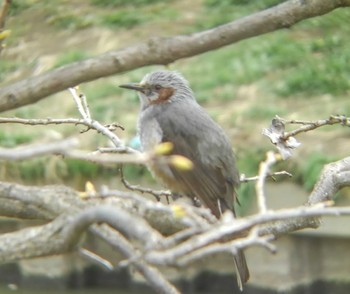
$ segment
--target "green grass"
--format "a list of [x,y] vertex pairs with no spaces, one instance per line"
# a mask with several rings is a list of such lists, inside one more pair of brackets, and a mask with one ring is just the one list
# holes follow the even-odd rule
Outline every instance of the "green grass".
[[[92,114],[95,119],[101,122],[107,123],[113,121],[119,121],[122,113],[126,114],[131,110],[136,114],[138,112],[139,100],[136,92],[123,89],[119,87],[119,83],[117,81],[111,82],[100,81],[95,83],[94,85],[85,85],[82,89],[88,100],[89,106]],[[71,115],[74,115],[75,110],[74,109]]]
[[45,177],[45,158],[41,158],[37,159],[31,160],[21,162],[19,166],[17,167],[19,170],[20,175],[20,179],[24,181],[35,182],[38,180],[46,178]]
[[100,99],[104,99],[108,97],[112,97],[118,95],[122,93],[121,87],[120,89],[117,83],[105,82],[100,82],[92,86],[86,85],[88,86],[84,87],[85,94],[88,98],[90,103],[93,101],[99,100]]
[[277,115],[283,117],[287,112],[286,110],[278,108],[278,107],[267,105],[254,105],[243,113],[244,117],[248,119],[260,120],[267,121]]
[[256,8],[263,9],[276,5],[285,1],[286,0],[262,0],[258,2],[254,0],[205,0],[204,3],[207,7],[212,8],[222,7],[226,8],[229,7],[246,6],[250,6]]
[[35,139],[32,134],[16,133],[10,131],[0,130],[0,146],[3,147],[8,148],[15,147],[22,144],[28,143],[32,141]]
[[325,164],[336,161],[338,159],[334,156],[328,156],[324,154],[318,153],[314,153],[308,158],[304,161],[300,168],[299,180],[302,182],[304,187],[309,191],[311,191],[318,180],[322,170]]
[[[289,30],[281,30],[255,38],[242,41],[224,49],[206,54],[200,57],[195,68],[189,70],[191,76],[198,76],[201,80],[195,81],[203,91],[230,83],[235,86],[260,82],[268,84],[271,92],[279,97],[302,96],[312,96],[325,94],[342,95],[346,94],[350,87],[350,69],[348,65],[350,61],[350,54],[349,50],[350,42],[347,37],[350,32],[349,26],[344,27],[350,17],[350,11],[346,9],[339,9],[327,15],[304,21]],[[196,29],[209,28],[228,21],[253,12],[255,8],[264,6],[268,7],[280,1],[263,1],[259,4],[255,1],[247,1],[239,0],[226,1],[206,0],[208,13],[197,19]],[[202,72],[208,72],[208,75],[201,75]]]
[[59,157],[43,157],[17,162],[5,162],[5,168],[7,177],[10,178],[19,179],[27,183],[42,183],[44,182],[53,184],[61,181],[59,180],[68,181],[79,181],[81,187],[86,181],[91,180],[89,181],[95,180],[100,177],[104,177],[106,179],[117,176],[118,172],[117,167],[107,167],[101,166],[88,162],[77,160],[71,160],[69,159],[62,161]]
[[136,9],[129,9],[131,10],[126,10],[116,11],[108,14],[103,17],[102,22],[105,25],[111,26],[119,28],[129,28],[137,26],[142,24],[148,20],[148,17],[144,15],[139,13]]
[[198,29],[203,29],[210,28],[229,22],[238,18],[270,7],[285,1],[283,0],[263,0],[259,1],[251,0],[204,0],[204,7],[208,13],[203,15],[203,17],[199,18],[197,22],[195,27]]
[[[9,12],[10,17],[11,16],[15,16],[19,14],[25,10],[29,8],[30,8],[30,3],[26,1],[20,0],[12,0]],[[2,5],[2,1],[0,1],[0,5]]]
[[61,14],[55,14],[48,19],[47,23],[54,26],[59,29],[66,30],[71,30],[71,31],[83,29],[93,26],[95,23],[93,18],[89,17],[90,16],[69,13],[68,11],[65,11]]
[[[251,149],[239,150],[237,153],[237,166],[240,173],[248,177],[256,176],[258,170],[259,164],[264,158],[267,150],[260,148],[249,148]],[[236,209],[239,215],[244,215],[246,211],[251,205],[255,198],[255,182],[249,182],[241,184],[238,190],[238,198],[240,205],[236,205]]]
[[4,80],[9,73],[13,72],[20,67],[20,63],[19,65],[16,61],[0,59],[0,82]]
[[161,2],[162,3],[167,2],[165,3],[169,3],[173,0],[131,0],[127,1],[123,0],[90,0],[90,3],[97,6],[104,7],[114,7],[116,8],[122,6],[135,6],[150,5]]
[[164,19],[168,19],[168,21],[175,20],[182,15],[176,10],[171,7],[169,7],[166,3],[160,2],[153,5],[141,6],[131,6],[129,5],[121,9],[117,9],[116,11],[106,11],[100,15],[101,20],[100,24],[114,29],[117,28],[123,29],[124,28],[131,28],[142,25],[146,23],[155,23],[164,21]]
[[[307,20],[287,30],[282,30],[239,42],[230,46],[171,64],[168,68],[181,71],[190,82],[200,103],[206,107],[224,105],[211,112],[218,119],[225,115],[226,111],[230,111],[230,116],[225,122],[224,129],[240,128],[241,136],[255,142],[252,137],[260,136],[261,125],[268,126],[272,117],[277,114],[288,118],[290,112],[297,113],[299,118],[308,119],[309,111],[294,107],[294,100],[312,99],[310,103],[318,103],[319,97],[329,94],[334,103],[349,95],[350,83],[350,42],[349,9],[339,9],[327,15]],[[101,29],[102,34],[109,28],[114,32],[116,28],[120,29],[122,43],[116,36],[115,48],[119,48],[158,35],[165,36],[193,32],[237,19],[281,2],[280,0],[205,0],[195,4],[201,6],[193,8],[201,13],[191,13],[185,10],[176,1],[144,0],[125,1],[121,0],[62,1],[58,0],[48,1],[14,0],[13,17],[21,20],[22,13],[29,11],[41,11],[46,33],[50,32],[49,38],[56,34],[67,33],[67,39],[75,37],[74,32],[80,29],[94,26],[94,30]],[[143,68],[108,79],[103,79],[82,85],[82,89],[87,97],[93,117],[103,123],[118,121],[128,129],[119,136],[127,141],[135,132],[135,122],[139,107],[138,97],[135,92],[119,89],[118,84],[139,81],[145,74],[161,66]],[[87,46],[83,41],[81,47],[64,51],[58,43],[55,67],[84,59],[95,53],[95,39]],[[73,176],[98,177],[101,171],[100,167],[66,161],[62,166],[58,164],[56,173],[66,180]],[[261,150],[249,145],[249,152],[240,155],[239,162],[241,171],[250,175],[256,174],[258,162],[265,156],[265,146]],[[312,167],[316,161],[318,166],[332,158],[321,159],[321,154],[318,159],[311,157],[305,160],[307,167],[291,166],[292,171],[296,171],[298,181],[305,182],[311,174],[310,183],[305,183],[309,189],[316,180]],[[4,80],[6,76],[28,66],[24,63],[20,64],[14,59],[0,59],[0,80]],[[49,115],[47,109],[40,109],[40,104],[18,109],[12,113],[20,117],[45,117]],[[0,133],[0,142],[3,146],[12,147],[30,140],[28,136],[9,132],[8,134]],[[44,161],[32,161],[23,167],[22,175],[26,178],[44,176],[45,172],[44,165],[34,172],[35,164],[43,165]],[[30,27],[21,37],[20,33],[22,24],[19,20],[18,27],[9,27],[14,30],[13,39],[8,40],[9,50],[24,39],[31,41]],[[240,92],[243,88],[256,89],[256,96],[242,112],[234,110],[246,102],[245,96]],[[91,138],[91,144],[84,145],[92,148],[106,144],[106,139],[95,133]],[[68,106],[56,116],[78,116],[74,106]],[[254,193],[250,184],[243,184],[240,191],[243,198]],[[132,179],[145,175],[132,165],[127,175]],[[139,34],[138,27],[142,33],[146,24],[149,30],[146,35]],[[349,114],[350,106],[344,103],[344,113]]]
[[76,50],[74,49],[67,52],[61,53],[57,58],[54,68],[57,68],[70,63],[83,60],[89,57],[89,53],[83,50]]

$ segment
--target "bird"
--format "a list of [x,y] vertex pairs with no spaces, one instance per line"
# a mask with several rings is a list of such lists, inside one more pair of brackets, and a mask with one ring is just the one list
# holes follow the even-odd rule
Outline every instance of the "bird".
[[[138,133],[140,137],[141,145],[144,152],[152,152],[157,145],[168,142],[172,144],[171,154],[185,157],[193,163],[193,168],[185,171],[177,168],[163,161],[155,161],[149,167],[154,176],[160,179],[171,191],[188,197],[194,201],[199,199],[200,203],[209,209],[218,220],[225,211],[230,210],[236,217],[234,205],[236,198],[236,190],[240,182],[239,172],[236,166],[236,160],[229,139],[223,130],[198,103],[188,81],[178,71],[158,70],[145,75],[140,83],[129,83],[120,85],[121,88],[134,90],[138,92],[141,107],[138,122]],[[250,275],[243,251],[238,250],[234,255],[238,286],[242,290]]]

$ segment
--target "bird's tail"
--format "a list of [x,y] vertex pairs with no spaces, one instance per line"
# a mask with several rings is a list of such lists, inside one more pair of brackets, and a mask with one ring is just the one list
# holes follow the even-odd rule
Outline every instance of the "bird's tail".
[[243,290],[243,284],[245,284],[248,280],[250,275],[249,272],[247,265],[245,256],[243,252],[243,251],[238,250],[237,253],[234,254],[234,261],[237,277],[237,282],[239,287],[242,292]]

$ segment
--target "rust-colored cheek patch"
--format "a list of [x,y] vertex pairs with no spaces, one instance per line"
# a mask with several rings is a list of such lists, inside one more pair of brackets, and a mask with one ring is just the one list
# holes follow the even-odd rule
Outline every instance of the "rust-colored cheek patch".
[[157,104],[167,102],[171,97],[174,94],[175,90],[175,89],[169,87],[167,88],[163,88],[159,91],[159,95],[158,99],[155,100],[150,103],[152,104]]

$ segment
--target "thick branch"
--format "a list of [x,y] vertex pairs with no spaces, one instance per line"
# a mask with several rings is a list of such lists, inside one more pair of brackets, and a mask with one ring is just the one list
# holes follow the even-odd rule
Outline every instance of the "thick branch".
[[31,187],[12,183],[0,182],[0,215],[3,216],[24,219],[34,219],[51,220],[58,216],[59,214],[69,210],[79,209],[84,204],[78,197],[78,193],[70,188],[63,186],[55,186]]
[[[146,278],[152,286],[160,292],[171,293],[178,293],[176,289],[169,283],[153,265],[179,265],[222,250],[230,252],[254,245],[258,245],[273,249],[269,243],[271,235],[281,234],[303,228],[314,227],[318,224],[313,221],[313,217],[325,215],[350,215],[350,208],[327,208],[328,203],[277,211],[270,211],[243,219],[233,220],[233,216],[229,212],[218,222],[212,224],[208,222],[205,226],[199,226],[188,220],[199,218],[197,212],[183,204],[184,215],[180,217],[172,213],[172,209],[165,205],[144,199],[135,194],[131,194],[131,206],[128,205],[126,199],[110,198],[93,198],[83,201],[77,197],[77,192],[65,188],[61,190],[54,186],[37,188],[1,183],[0,200],[10,200],[23,201],[32,206],[33,211],[39,212],[43,211],[42,218],[51,219],[60,214],[55,220],[48,224],[1,235],[0,240],[0,262],[6,262],[26,258],[62,253],[72,250],[78,245],[82,235],[92,225],[90,231],[96,235],[100,236],[125,256],[129,264],[133,264]],[[184,229],[184,222],[190,229],[169,237],[164,237],[150,227],[151,220],[162,223],[160,216],[164,211],[172,220],[174,225],[179,220],[183,227],[175,229],[176,232]],[[335,179],[330,183],[338,188],[348,183],[349,179],[341,174],[345,172],[347,176],[350,164],[349,158],[333,164],[335,172],[329,176]],[[240,235],[247,230],[251,232],[247,238],[231,241],[227,237]],[[126,237],[135,239],[139,241],[138,246],[134,246]],[[26,212],[12,208],[17,217],[20,213],[26,216]],[[107,226],[96,226],[101,222],[105,222],[119,231]],[[327,198],[325,194],[321,194],[326,198],[318,197],[317,202],[323,201]],[[50,200],[61,199],[52,206]],[[130,195],[122,192],[120,196],[126,197]],[[147,210],[153,213],[152,218],[147,214]],[[329,175],[326,168],[323,177]],[[139,214],[146,219],[140,218]]]
[[[192,252],[197,249],[202,248],[210,244],[223,240],[226,236],[240,235],[242,232],[247,231],[258,225],[262,225],[267,224],[267,228],[276,221],[285,221],[293,223],[296,228],[301,220],[313,217],[327,215],[333,216],[346,215],[350,215],[350,207],[339,208],[333,207],[330,208],[323,205],[310,207],[303,207],[267,212],[263,214],[259,214],[246,218],[227,223],[222,223],[216,226],[212,226],[209,230],[203,232],[197,236],[193,236],[187,240],[176,246],[167,250],[157,251],[152,251],[146,256],[146,260],[152,263],[159,264],[171,264],[178,259]],[[278,226],[278,234],[289,233],[290,226]],[[260,236],[261,235],[272,234],[273,230],[258,230]],[[312,223],[308,222],[302,222],[303,226],[302,228],[307,228],[311,227]],[[283,231],[285,229],[289,230],[287,232]]]
[[[136,252],[130,242],[126,239],[117,231],[113,230],[109,227],[93,225],[95,223],[106,222],[112,227],[124,233],[128,236],[139,241],[145,249],[155,248],[161,237],[156,230],[152,229],[145,220],[136,215],[132,215],[122,209],[115,206],[109,207],[103,205],[84,210],[77,214],[73,215],[67,212],[61,215],[51,222],[45,225],[28,228],[6,234],[0,235],[0,263],[9,262],[23,259],[64,253],[72,250],[77,245],[84,234],[92,224],[91,232],[103,238],[120,252],[128,259],[132,259],[136,256]],[[133,263],[138,270],[142,273],[150,284],[161,293],[178,293],[177,289],[166,280],[158,270],[148,265],[144,261],[136,260]]]
[[61,214],[70,213],[75,213],[82,209],[97,205],[104,204],[114,206],[120,206],[130,212],[139,211],[139,215],[143,216],[148,223],[162,233],[167,234],[171,234],[187,227],[182,219],[177,218],[172,215],[172,211],[169,206],[154,202],[143,197],[135,193],[119,191],[115,190],[111,191],[104,191],[100,193],[100,197],[89,198],[84,200],[81,199],[78,192],[65,186],[44,186],[40,187],[32,186],[26,186],[13,183],[0,182],[0,216],[25,219],[52,220]]
[[60,216],[54,221],[45,225],[32,227],[5,234],[0,235],[0,263],[3,263],[17,261],[22,259],[45,256],[62,253],[64,253],[71,249],[71,244],[66,238],[62,238],[62,230],[69,222],[69,218],[66,214]]
[[65,235],[67,240],[73,244],[77,243],[81,236],[88,228],[88,227],[94,223],[98,223],[103,222],[107,223],[112,227],[127,236],[131,239],[135,239],[142,242],[145,248],[154,248],[159,241],[161,237],[144,219],[134,214],[131,214],[124,210],[117,207],[110,207],[106,205],[100,205],[102,206],[93,207],[85,210],[76,217],[65,229]]
[[141,67],[156,64],[168,64],[182,58],[189,57],[225,46],[245,39],[288,27],[308,18],[325,14],[339,7],[350,6],[350,0],[314,0],[302,1],[290,0],[279,5],[215,28],[190,35],[184,35],[168,38],[153,38],[141,44],[103,54],[103,55],[65,66],[44,74],[15,83],[0,90],[0,112],[33,103],[50,95],[76,85],[103,77]]
[[350,178],[349,179],[350,169],[350,156],[341,160],[329,164],[324,167],[319,180],[315,186],[308,200],[308,204],[312,205],[319,202],[329,200],[333,197],[338,190],[345,186],[349,184]]
[[121,232],[130,238],[138,240],[145,246],[153,249],[159,241],[161,236],[147,224],[145,220],[137,216],[133,215],[118,207],[108,207],[105,205],[99,205],[82,211],[75,214],[66,212],[59,216],[51,222],[45,225],[28,228],[5,234],[0,235],[0,263],[14,261],[25,258],[43,256],[63,253],[75,247],[83,235],[92,224],[104,222],[108,224],[115,229]]
[[141,259],[136,257],[135,251],[131,244],[122,236],[117,232],[108,227],[98,228],[94,226],[91,230],[91,232],[103,239],[119,252],[123,254],[127,260],[129,260],[146,279],[157,291],[159,293],[179,293],[176,288],[171,285],[164,277],[157,268],[151,266],[146,263]]
[[50,143],[42,144],[44,143],[28,145],[15,148],[0,148],[0,160],[23,160],[27,159],[41,156],[46,155],[50,155],[59,153],[59,154],[63,153],[71,148],[78,146],[78,140],[75,138],[70,138]]

